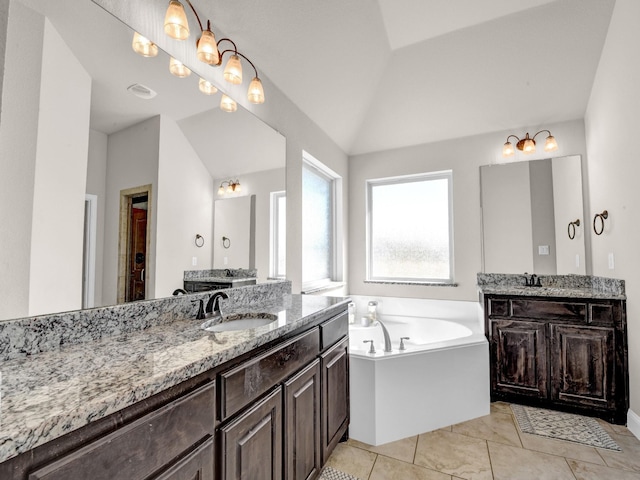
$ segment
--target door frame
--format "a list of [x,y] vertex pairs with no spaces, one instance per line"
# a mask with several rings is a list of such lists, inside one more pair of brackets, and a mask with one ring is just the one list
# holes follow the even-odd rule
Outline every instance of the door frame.
[[82,308],[91,308],[95,306],[96,261],[97,214],[97,208],[98,196],[94,194],[85,194],[85,214],[83,260],[83,289]]
[[[131,233],[131,220],[132,200],[137,197],[147,195],[148,199],[147,222],[147,230],[145,250],[145,270],[148,274],[149,269],[149,256],[151,237],[152,197],[152,184],[126,189],[120,191],[119,229],[118,252],[118,270],[117,293],[117,303],[124,303],[126,296],[128,277],[128,272],[129,258],[131,254],[129,238]],[[149,286],[149,282],[145,282],[145,299],[148,299]],[[152,277],[147,275],[147,279]]]

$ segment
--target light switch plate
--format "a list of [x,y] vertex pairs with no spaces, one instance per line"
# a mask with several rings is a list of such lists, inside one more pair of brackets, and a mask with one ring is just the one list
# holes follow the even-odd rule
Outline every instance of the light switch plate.
[[538,248],[538,254],[541,255],[549,255],[550,251],[549,245],[539,245]]
[[192,257],[192,266],[197,266],[197,257],[193,256],[195,257]]
[[608,267],[609,269],[613,269],[615,268],[615,264],[614,255],[613,253],[609,253],[608,256]]

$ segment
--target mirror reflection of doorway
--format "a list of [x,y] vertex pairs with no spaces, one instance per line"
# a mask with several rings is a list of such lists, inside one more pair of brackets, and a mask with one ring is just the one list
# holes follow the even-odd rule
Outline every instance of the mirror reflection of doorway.
[[146,288],[149,230],[151,185],[121,191],[120,206],[120,228],[119,249],[118,302],[128,302],[147,299]]

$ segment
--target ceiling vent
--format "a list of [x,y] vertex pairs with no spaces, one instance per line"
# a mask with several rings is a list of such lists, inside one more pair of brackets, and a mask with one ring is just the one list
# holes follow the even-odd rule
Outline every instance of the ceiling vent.
[[137,83],[131,85],[126,89],[133,94],[140,98],[148,100],[153,98],[158,94],[148,87],[141,84]]

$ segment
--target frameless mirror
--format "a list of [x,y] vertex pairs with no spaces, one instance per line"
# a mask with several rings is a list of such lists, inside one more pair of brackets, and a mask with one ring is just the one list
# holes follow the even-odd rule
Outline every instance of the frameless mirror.
[[480,167],[483,250],[483,273],[493,273],[585,274],[585,225],[582,190],[581,159],[579,155],[565,157],[485,166]]
[[131,48],[133,31],[89,0],[12,0],[10,5],[0,134],[3,198],[0,208],[1,231],[0,284],[4,292],[0,320],[166,296],[182,286],[183,270],[213,269],[213,234],[214,204],[220,184],[234,179],[243,186],[231,196],[256,195],[255,265],[261,281],[269,275],[270,203],[272,193],[285,190],[285,138],[241,107],[233,114],[219,110],[220,93],[208,97],[199,92],[197,75],[179,79],[169,73],[169,57],[163,52],[152,58],[139,57]]

